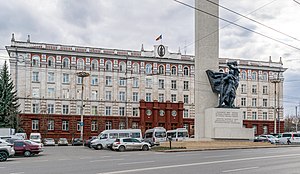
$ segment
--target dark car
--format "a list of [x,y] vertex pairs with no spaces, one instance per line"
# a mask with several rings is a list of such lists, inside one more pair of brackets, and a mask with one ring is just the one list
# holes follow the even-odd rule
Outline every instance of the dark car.
[[38,154],[43,151],[42,146],[42,144],[36,143],[29,140],[17,140],[15,141],[14,142],[14,146],[15,154],[22,155],[27,156],[25,157],[31,156],[37,154]]
[[72,141],[72,146],[81,145],[83,145],[83,143],[82,139],[78,138],[74,138]]
[[97,138],[97,136],[92,136],[91,138],[90,136],[88,140],[85,140],[84,145],[85,146],[89,147],[90,149],[91,147],[91,141]]

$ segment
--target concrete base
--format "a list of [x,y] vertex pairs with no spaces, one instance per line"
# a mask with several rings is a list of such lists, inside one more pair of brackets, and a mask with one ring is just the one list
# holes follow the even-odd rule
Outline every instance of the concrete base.
[[209,108],[205,110],[205,138],[216,139],[253,139],[254,137],[254,133],[253,129],[249,128],[243,128],[242,113],[243,112],[239,109],[227,108]]

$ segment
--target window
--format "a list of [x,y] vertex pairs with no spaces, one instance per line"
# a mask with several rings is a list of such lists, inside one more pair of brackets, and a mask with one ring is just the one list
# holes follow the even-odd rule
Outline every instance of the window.
[[189,96],[188,95],[184,95],[184,104],[188,104],[189,102]]
[[252,120],[256,120],[257,118],[257,112],[252,112]]
[[48,88],[48,97],[50,98],[54,98],[55,95],[54,94],[55,91],[54,88]]
[[63,83],[69,83],[69,74],[65,73],[63,73]]
[[76,128],[77,126],[77,131],[81,131],[81,128],[80,121],[77,121]]
[[146,78],[146,83],[145,87],[148,88],[152,88],[152,79]]
[[246,84],[241,84],[241,93],[243,94],[247,93],[247,91]]
[[241,98],[241,106],[246,106],[246,98]]
[[146,102],[151,102],[152,101],[151,97],[151,93],[146,93]]
[[139,100],[138,92],[133,92],[132,100],[135,102],[138,102]]
[[163,79],[159,79],[159,89],[164,89],[164,80]]
[[78,59],[77,62],[77,69],[82,69],[80,70],[84,69],[84,60],[82,59]]
[[120,72],[125,72],[126,70],[126,66],[124,62],[120,62],[119,69]]
[[189,81],[184,81],[184,86],[183,90],[189,90]]
[[91,110],[92,114],[93,115],[97,115],[98,114],[97,111],[97,106],[92,106],[92,112]]
[[98,98],[98,91],[96,90],[92,90],[91,96],[91,100],[97,100]]
[[112,62],[110,61],[106,61],[105,70],[108,71],[112,71]]
[[119,91],[119,101],[125,101],[125,92],[121,91],[120,93]]
[[105,94],[105,98],[107,101],[111,101],[112,99],[112,92],[110,91],[106,91]]
[[47,111],[48,109],[48,114],[54,114],[54,104],[48,104]]
[[78,76],[77,77],[77,84],[82,84],[82,82],[83,78]]
[[268,104],[267,99],[263,99],[263,107],[268,107]]
[[253,131],[254,129],[254,134],[257,134],[257,125],[252,125]]
[[263,118],[263,120],[267,120],[268,119],[267,112],[263,112],[262,114]]
[[[125,129],[125,122],[120,122],[119,125],[119,129]],[[121,134],[121,133],[120,132],[120,134]],[[120,135],[120,137],[121,137],[121,136]],[[125,140],[125,139],[124,138],[124,140]]]
[[268,127],[269,126],[265,125],[263,127],[263,134],[268,134]]
[[40,65],[40,58],[38,56],[34,56],[32,59],[32,66],[37,67]]
[[139,73],[139,64],[137,63],[133,63],[133,73]]
[[188,118],[189,116],[189,110],[185,109],[183,115],[184,118]]
[[70,64],[69,62],[70,62],[68,58],[64,58],[63,61],[63,68],[69,68]]
[[164,67],[165,66],[161,65],[159,67],[159,72],[157,73],[161,74],[164,74]]
[[78,114],[82,114],[81,113],[82,110],[81,105],[77,105],[76,109],[76,113]]
[[105,109],[105,115],[107,116],[111,116],[112,115],[111,110],[111,106],[106,106]]
[[138,78],[133,78],[133,87],[139,87],[139,83]]
[[138,129],[139,127],[138,126],[138,122],[132,122],[132,129]]
[[257,99],[256,98],[252,98],[252,107],[256,107],[257,105]]
[[105,125],[105,130],[109,130],[112,129],[112,122],[111,121],[107,121]]
[[110,76],[106,76],[106,84],[105,82],[106,86],[112,86],[112,77]]
[[62,112],[62,114],[69,114],[69,105],[63,105]]
[[176,89],[176,80],[171,80],[171,89]]
[[139,108],[133,108],[132,112],[133,111],[132,113],[134,117],[135,115],[137,117],[139,113]]
[[263,94],[268,94],[268,86],[263,86]]
[[243,111],[243,118],[244,120],[247,119],[246,111]]
[[161,93],[159,95],[158,101],[160,102],[164,102],[164,95],[165,94]]
[[62,130],[64,131],[68,131],[69,129],[69,121],[65,120],[63,120],[62,123]]
[[54,120],[48,120],[48,129],[49,131],[54,130]]
[[54,72],[48,72],[48,77],[47,81],[50,82],[54,82]]
[[32,90],[32,97],[39,97],[40,96],[40,92],[39,88],[37,88],[33,87]]
[[92,75],[91,85],[98,85],[98,76],[94,75]]
[[96,60],[92,60],[92,62],[91,66],[92,70],[98,70],[98,61]]
[[268,75],[267,72],[264,72],[262,76],[262,80],[265,81],[269,80],[268,79]]
[[49,57],[48,60],[48,67],[54,67],[55,63],[54,65],[54,58],[53,57]]
[[176,66],[172,66],[171,71],[171,75],[177,75],[177,70]]
[[152,65],[150,64],[146,64],[146,74],[152,74]]
[[126,78],[122,77],[120,77],[119,82],[119,86],[126,86]]
[[36,113],[35,114],[39,113],[39,104],[33,103],[32,106],[32,113]]
[[241,79],[244,80],[248,79],[247,78],[246,71],[242,71],[241,75]]
[[63,89],[62,92],[62,98],[67,99],[69,98],[69,89]]
[[32,120],[32,130],[39,130],[39,120]]
[[39,82],[39,72],[33,72],[32,75],[32,82]]
[[257,80],[257,73],[256,72],[252,72],[252,80]]
[[257,85],[252,85],[252,94],[257,94]]
[[125,116],[125,107],[119,107],[119,115],[121,116]]
[[176,102],[176,94],[171,94],[171,102]]
[[184,76],[188,76],[189,74],[189,68],[188,67],[184,67]]
[[91,131],[97,131],[97,121],[93,120],[92,122],[91,120]]

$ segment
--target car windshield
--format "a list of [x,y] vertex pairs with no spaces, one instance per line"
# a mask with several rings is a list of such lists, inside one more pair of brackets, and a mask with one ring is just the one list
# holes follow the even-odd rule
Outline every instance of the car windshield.
[[37,135],[31,135],[31,137],[29,138],[34,139],[39,139],[39,136]]
[[67,139],[65,138],[60,138],[60,140],[65,141]]
[[155,137],[160,138],[165,138],[166,136],[166,132],[155,132]]
[[48,141],[54,141],[54,139],[50,138],[48,138],[44,140]]

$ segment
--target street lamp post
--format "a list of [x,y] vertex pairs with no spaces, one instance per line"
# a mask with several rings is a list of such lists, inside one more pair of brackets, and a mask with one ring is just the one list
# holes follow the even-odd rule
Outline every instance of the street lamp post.
[[80,136],[81,140],[83,141],[83,128],[84,124],[83,119],[83,92],[84,88],[83,81],[84,77],[88,77],[90,74],[86,72],[85,72],[81,71],[83,72],[78,72],[75,74],[79,77],[81,77],[82,86],[81,99],[81,112],[80,110],[81,115],[80,128],[81,128],[80,131],[81,129]]

